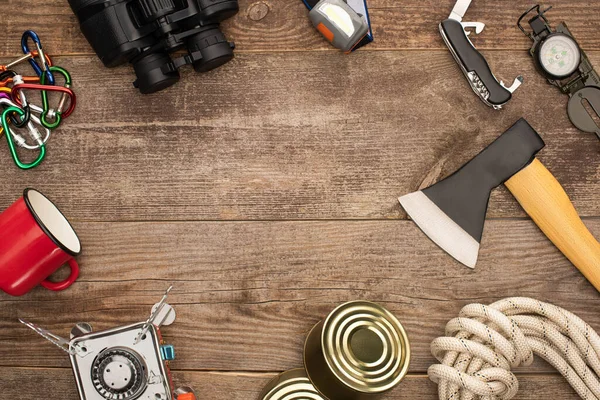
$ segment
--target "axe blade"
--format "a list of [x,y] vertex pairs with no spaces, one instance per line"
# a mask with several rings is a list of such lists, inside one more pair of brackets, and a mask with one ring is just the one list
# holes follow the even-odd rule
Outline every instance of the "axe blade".
[[477,261],[480,243],[476,240],[448,216],[432,201],[422,191],[418,191],[398,198],[402,206],[411,218],[424,233],[437,245],[458,261],[470,268],[474,268]]
[[426,189],[403,196],[399,198],[400,203],[411,218],[424,233],[441,248],[464,265],[474,269],[477,260],[490,194],[493,189],[503,183],[532,162],[537,154],[544,146],[543,140],[523,118],[516,123],[485,149],[452,175]]

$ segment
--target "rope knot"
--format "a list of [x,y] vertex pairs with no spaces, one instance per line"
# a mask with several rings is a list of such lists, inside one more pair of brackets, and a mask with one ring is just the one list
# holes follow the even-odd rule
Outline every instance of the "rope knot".
[[529,298],[509,298],[490,305],[472,304],[464,307],[457,318],[452,319],[446,326],[446,336],[435,339],[431,345],[431,351],[440,363],[429,367],[428,374],[430,379],[438,384],[439,398],[443,400],[456,399],[511,399],[518,393],[518,382],[511,369],[523,365],[529,365],[534,361],[533,353],[538,354],[561,372],[582,398],[600,400],[600,337],[582,320],[573,314],[561,308]]

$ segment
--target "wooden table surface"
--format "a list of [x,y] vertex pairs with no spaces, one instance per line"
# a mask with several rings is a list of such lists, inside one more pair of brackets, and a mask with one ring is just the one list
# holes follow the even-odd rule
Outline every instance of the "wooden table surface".
[[[302,345],[307,331],[339,303],[360,298],[382,303],[399,317],[411,337],[413,354],[410,374],[400,386],[380,399],[435,399],[437,387],[426,378],[426,370],[434,361],[428,348],[432,339],[443,334],[445,324],[470,302],[489,303],[508,296],[530,296],[570,309],[600,331],[599,294],[530,221],[504,187],[492,194],[478,266],[473,271],[458,264],[426,238],[399,207],[397,197],[439,180],[467,161],[522,116],[528,119],[548,144],[539,157],[562,183],[590,230],[600,238],[600,144],[594,135],[581,133],[572,126],[566,115],[566,96],[543,81],[527,52],[531,43],[514,24],[531,2],[475,0],[466,19],[487,23],[487,29],[473,41],[488,59],[494,72],[507,83],[521,72],[526,82],[503,111],[488,110],[473,94],[439,36],[437,24],[450,13],[454,0],[369,0],[376,42],[347,57],[330,47],[311,26],[301,0],[240,0],[240,14],[223,24],[224,33],[237,43],[236,59],[219,69],[199,76],[186,67],[178,84],[160,93],[143,97],[132,87],[133,71],[129,66],[105,69],[81,34],[66,0],[9,0],[3,4],[0,62],[20,55],[19,39],[24,29],[36,29],[56,63],[71,71],[79,102],[75,113],[52,137],[44,163],[28,173],[14,167],[3,139],[0,148],[0,211],[17,199],[25,187],[37,188],[54,200],[69,218],[82,239],[81,276],[71,289],[57,294],[39,288],[19,299],[0,293],[0,399],[76,400],[77,394],[67,355],[18,323],[21,316],[67,338],[73,323],[88,320],[97,330],[143,321],[169,284],[175,284],[170,299],[178,314],[176,323],[162,330],[167,341],[175,345],[178,357],[172,364],[176,383],[194,386],[201,399],[256,399],[263,386],[278,372],[302,366]],[[600,2],[573,0],[558,2],[548,16],[554,25],[565,20],[595,65],[600,68]],[[521,399],[576,399],[576,394],[548,364],[540,362],[518,369]]]

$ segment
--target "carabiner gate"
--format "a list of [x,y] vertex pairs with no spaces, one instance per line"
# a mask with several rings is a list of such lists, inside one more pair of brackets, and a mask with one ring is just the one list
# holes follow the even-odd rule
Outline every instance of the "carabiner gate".
[[40,38],[35,32],[31,30],[27,30],[22,34],[21,44],[23,52],[26,55],[32,53],[29,49],[28,41],[31,37],[37,49],[38,57],[42,64],[41,68],[33,56],[29,60],[29,62],[36,73],[39,77],[46,76],[49,84],[54,85],[55,81],[54,77],[51,72],[49,63],[48,63],[44,54]]
[[[24,93],[20,91],[18,93],[18,106],[20,106],[24,112],[24,114],[20,121],[12,113],[10,116],[12,122],[16,127],[21,128],[26,126],[30,119],[30,108]],[[16,85],[24,83],[22,76],[17,74],[13,71],[8,70],[1,74],[12,74],[12,79],[14,84]],[[11,89],[11,94],[13,99],[17,100],[17,97]]]
[[[42,125],[47,128],[54,129],[60,125],[64,114],[65,119],[69,114],[63,111],[69,94],[67,92],[63,92],[60,98],[58,106],[56,109],[50,109],[49,104],[47,90],[42,90],[42,101],[43,111],[40,117]],[[70,90],[72,82],[70,74],[66,69],[57,66],[53,66],[49,68],[53,74],[58,73],[64,77],[65,83],[63,87]],[[40,84],[45,84],[45,75],[40,78]],[[71,101],[72,105],[75,99],[73,94]],[[51,123],[47,118],[54,119]]]

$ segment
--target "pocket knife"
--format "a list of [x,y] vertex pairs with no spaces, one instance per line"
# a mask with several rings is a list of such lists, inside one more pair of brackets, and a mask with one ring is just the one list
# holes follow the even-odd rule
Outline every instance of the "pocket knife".
[[523,82],[523,76],[518,76],[510,87],[506,87],[502,81],[498,81],[492,72],[487,61],[479,51],[474,47],[469,38],[469,34],[474,31],[475,35],[481,33],[485,27],[485,23],[477,22],[461,22],[472,0],[458,0],[453,9],[448,19],[440,23],[439,27],[442,38],[457,62],[473,90],[485,104],[495,109],[501,109],[511,98],[513,93]]

